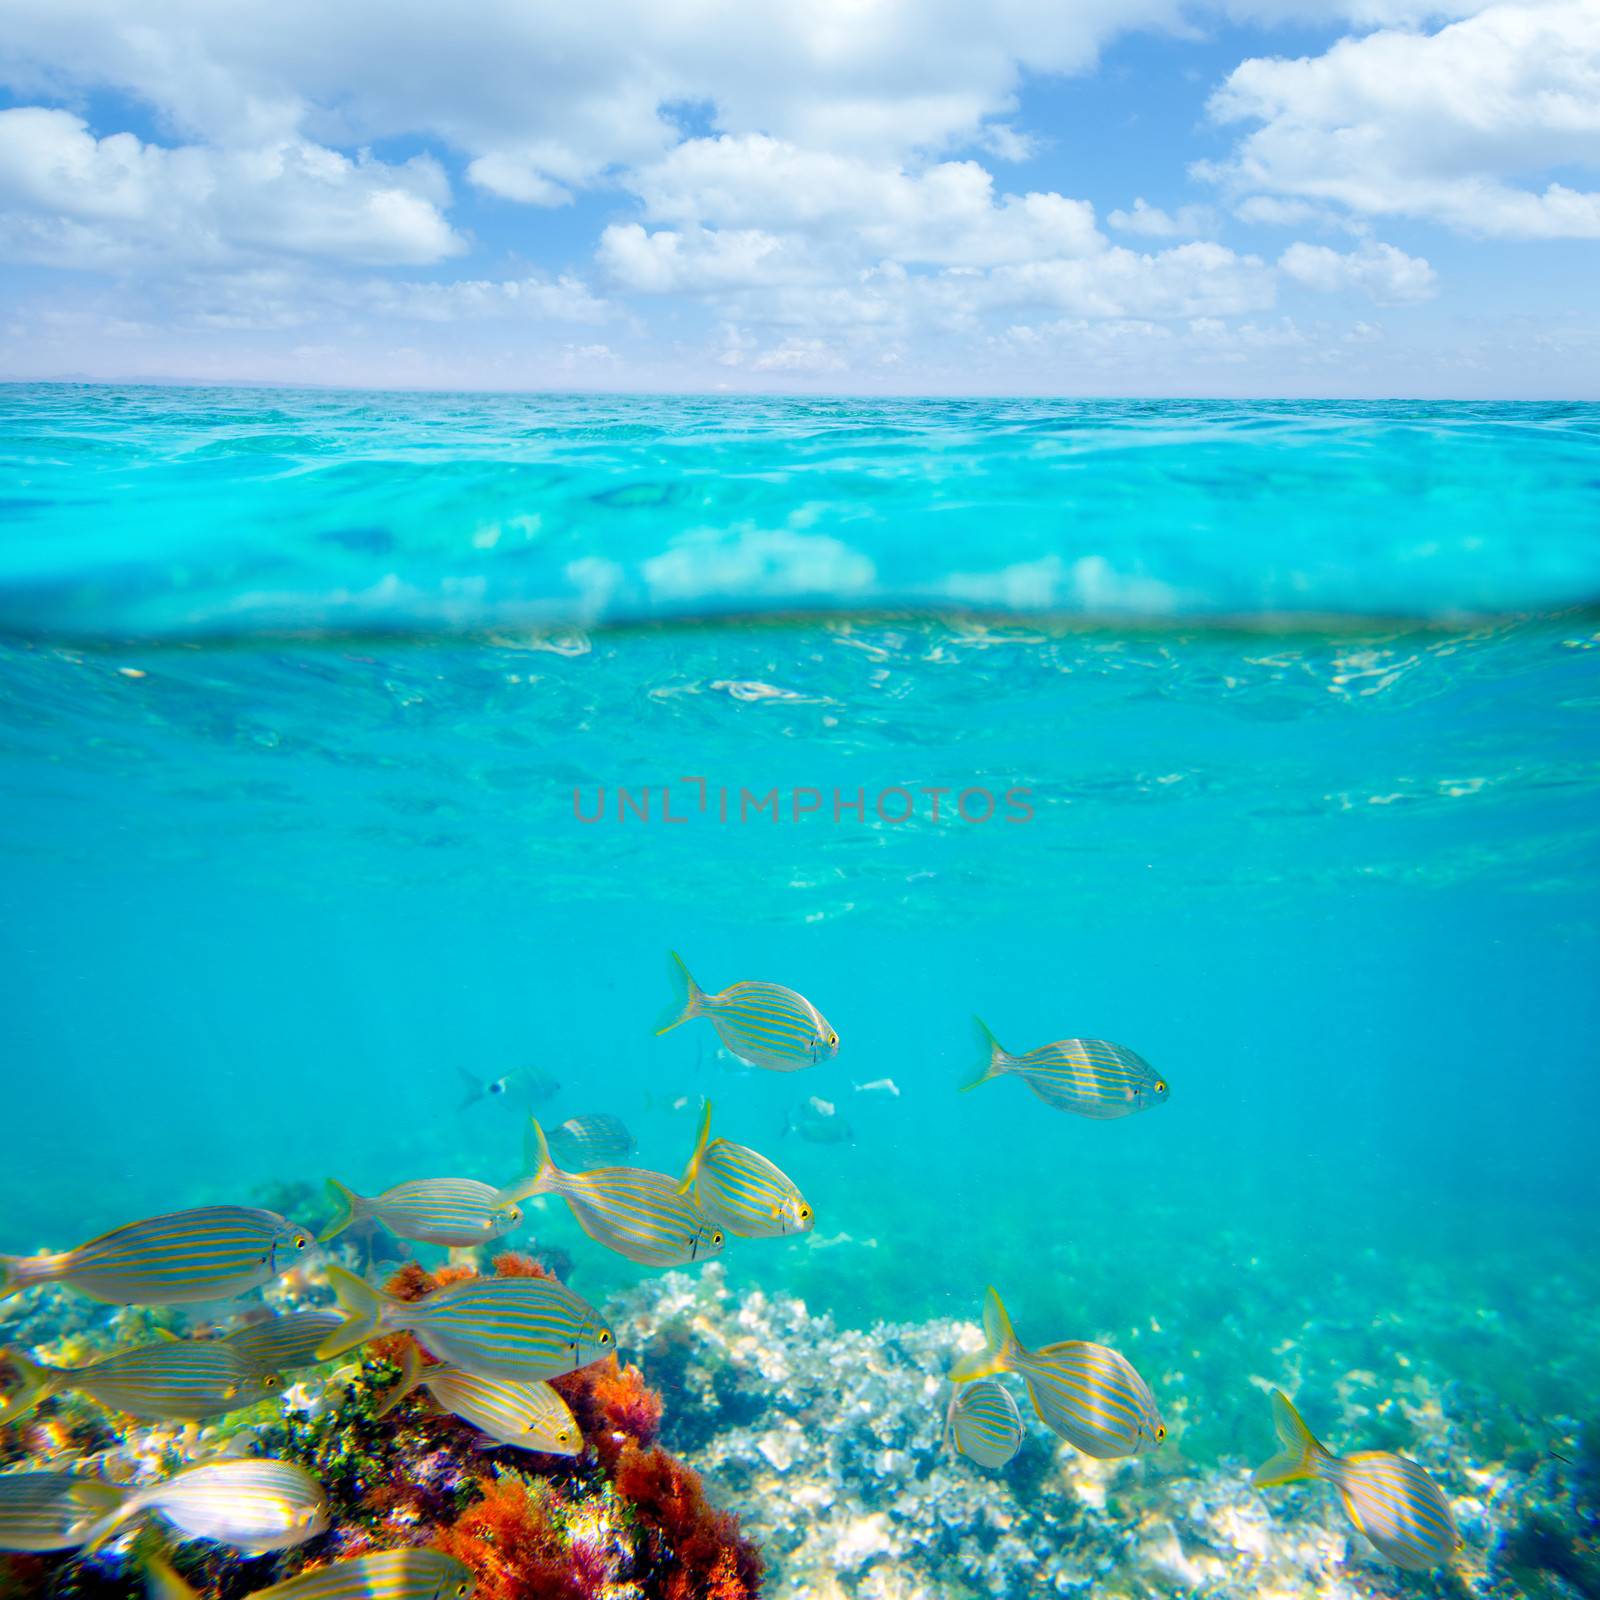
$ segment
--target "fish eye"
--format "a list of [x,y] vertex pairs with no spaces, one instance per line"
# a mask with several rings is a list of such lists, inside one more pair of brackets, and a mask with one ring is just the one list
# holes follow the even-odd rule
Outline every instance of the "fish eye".
[[1154,1436],[1157,1443],[1159,1443],[1165,1440],[1167,1433],[1166,1425],[1158,1425],[1155,1430]]
[[838,1033],[830,1031],[827,1042],[830,1047],[836,1047],[839,1042]]
[[603,1346],[609,1345],[612,1341],[612,1336],[609,1330],[601,1330],[598,1336],[597,1342]]
[[455,1594],[463,1599],[469,1592],[469,1585],[466,1583],[461,1583],[456,1586]]
[[813,1213],[808,1204],[802,1204],[798,1209],[798,1217],[802,1222],[811,1220]]
[[294,1238],[293,1242],[296,1249],[301,1250],[305,1249],[308,1243],[308,1237],[302,1234],[297,1234]]
[[1167,1083],[1163,1080],[1158,1079],[1154,1086],[1156,1094],[1166,1094],[1168,1088]]
[[724,1236],[722,1230],[715,1230],[711,1237],[711,1242],[714,1247],[720,1247],[724,1241]]

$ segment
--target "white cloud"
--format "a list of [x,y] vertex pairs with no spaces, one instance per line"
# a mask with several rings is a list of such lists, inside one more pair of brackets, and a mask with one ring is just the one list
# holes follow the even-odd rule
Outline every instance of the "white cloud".
[[1474,234],[1522,237],[1600,237],[1600,194],[1550,178],[1554,172],[1600,168],[1600,7],[1591,0],[1504,0],[1432,33],[1389,29],[1342,40],[1318,58],[1247,60],[1212,98],[1211,113],[1219,122],[1259,121],[1228,161],[1195,168],[1239,191],[1338,203],[1360,214],[1422,216]]
[[1050,260],[999,270],[993,276],[993,298],[1003,303],[1058,307],[1084,317],[1182,317],[1237,314],[1269,307],[1275,298],[1272,271],[1258,257],[1238,254],[1216,243],[1194,242],[1153,254],[1143,254],[1121,247],[1111,247],[1078,261]]
[[784,242],[769,233],[754,229],[712,231],[703,229],[646,231],[640,224],[609,225],[602,234],[597,255],[602,269],[622,288],[650,294],[693,293],[724,290],[748,285],[773,284],[804,274],[786,257]]
[[777,232],[797,229],[813,242],[847,245],[852,255],[911,263],[981,266],[1093,251],[1100,245],[1090,204],[1051,193],[996,196],[992,176],[976,161],[942,162],[911,172],[898,164],[801,148],[785,141],[754,135],[687,140],[662,159],[627,178],[653,220]]
[[1437,275],[1425,259],[1413,257],[1388,244],[1368,240],[1358,249],[1343,254],[1325,246],[1296,242],[1281,255],[1278,267],[1289,277],[1311,289],[1327,293],[1360,291],[1379,303],[1399,303],[1430,298],[1436,290]]
[[465,248],[439,209],[448,201],[448,187],[436,162],[424,157],[396,166],[293,140],[246,150],[157,146],[123,133],[96,139],[81,118],[61,110],[27,107],[0,111],[0,249],[18,258],[71,266],[107,266],[135,260],[222,260],[239,253],[277,252],[371,264],[434,263]]
[[562,322],[588,323],[601,321],[611,314],[611,308],[576,278],[566,274],[555,280],[532,276],[506,280],[462,280],[438,283],[374,283],[367,292],[370,305],[380,313],[427,322],[450,322],[475,318],[519,317]]
[[1184,206],[1173,212],[1149,205],[1142,196],[1136,198],[1130,210],[1117,209],[1108,214],[1107,221],[1110,226],[1120,231],[1147,237],[1163,238],[1182,237],[1191,239],[1208,236],[1216,231],[1217,223],[1216,214],[1210,207],[1197,205]]

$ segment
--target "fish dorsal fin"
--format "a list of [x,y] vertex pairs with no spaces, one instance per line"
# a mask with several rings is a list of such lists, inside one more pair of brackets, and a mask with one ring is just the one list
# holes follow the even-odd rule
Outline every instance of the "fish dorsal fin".
[[678,1185],[678,1192],[685,1194],[690,1193],[695,1185],[708,1141],[712,1115],[712,1104],[709,1099],[705,1102],[695,1145],[683,1178]]

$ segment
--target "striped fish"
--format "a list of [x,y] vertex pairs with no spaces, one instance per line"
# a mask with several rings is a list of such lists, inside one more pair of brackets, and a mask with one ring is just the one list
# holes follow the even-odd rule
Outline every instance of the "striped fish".
[[241,1294],[283,1273],[310,1243],[310,1235],[274,1212],[251,1208],[220,1206],[181,1211],[125,1225],[70,1251],[31,1257],[0,1256],[0,1299],[36,1284],[59,1282],[106,1303],[149,1305],[221,1299]]
[[244,1326],[226,1335],[219,1342],[226,1344],[250,1368],[273,1373],[305,1367],[317,1363],[317,1347],[344,1322],[335,1312],[300,1311],[270,1317]]
[[1261,1487],[1315,1478],[1332,1484],[1338,1491],[1349,1519],[1386,1559],[1407,1570],[1420,1571],[1450,1563],[1462,1545],[1448,1502],[1430,1475],[1416,1462],[1387,1451],[1362,1451],[1343,1456],[1333,1454],[1316,1439],[1286,1396],[1274,1389],[1272,1403],[1275,1428],[1285,1449],[1255,1471],[1253,1481]]
[[282,1379],[248,1364],[224,1341],[166,1340],[115,1352],[80,1368],[53,1368],[37,1363],[13,1348],[0,1350],[0,1380],[6,1387],[6,1401],[0,1408],[0,1423],[13,1421],[53,1394],[70,1391],[86,1394],[106,1407],[143,1419],[195,1421],[243,1409],[281,1390]]
[[1023,1424],[1016,1404],[1007,1388],[992,1379],[984,1379],[959,1387],[951,1402],[947,1419],[947,1438],[958,1452],[984,1467],[998,1468],[1007,1464],[1017,1453],[1023,1437]]
[[970,1090],[994,1078],[1008,1074],[1021,1077],[1036,1096],[1052,1107],[1096,1119],[1112,1119],[1155,1107],[1168,1099],[1169,1084],[1139,1055],[1119,1045],[1098,1039],[1063,1039],[1021,1055],[1011,1055],[1002,1048],[981,1019],[973,1019],[985,1052],[984,1070],[962,1089]]
[[51,1552],[75,1548],[83,1542],[83,1533],[96,1519],[119,1503],[129,1491],[116,1485],[63,1471],[25,1471],[0,1475],[0,1551]]
[[706,1102],[696,1144],[679,1191],[692,1196],[712,1219],[736,1236],[758,1238],[808,1232],[814,1226],[814,1212],[791,1180],[774,1164],[751,1149],[720,1138],[709,1142],[712,1106]]
[[963,1383],[1007,1370],[1022,1376],[1037,1415],[1049,1428],[1084,1453],[1099,1459],[1115,1459],[1147,1452],[1165,1441],[1167,1432],[1149,1388],[1128,1361],[1114,1350],[1090,1342],[1067,1341],[1029,1350],[1017,1340],[999,1295],[989,1288],[983,1317],[987,1349],[957,1362],[951,1373],[952,1382]]
[[480,1245],[494,1240],[518,1225],[522,1219],[520,1207],[502,1200],[497,1189],[475,1180],[445,1178],[419,1180],[398,1184],[376,1197],[361,1197],[333,1179],[327,1184],[340,1210],[319,1236],[319,1242],[327,1242],[353,1224],[372,1217],[399,1237],[449,1247]]
[[375,1410],[375,1417],[387,1416],[409,1393],[424,1387],[438,1404],[482,1431],[500,1445],[559,1455],[577,1455],[583,1448],[582,1433],[564,1400],[548,1383],[483,1379],[445,1365],[423,1366],[415,1342],[407,1342],[400,1379]]
[[[476,1577],[464,1563],[442,1552],[426,1547],[375,1552],[319,1567],[252,1593],[251,1600],[470,1600],[476,1589]],[[146,1560],[146,1583],[150,1600],[197,1600],[195,1592],[159,1555]]]
[[566,1199],[574,1217],[590,1238],[642,1266],[673,1267],[710,1259],[722,1251],[725,1231],[669,1176],[638,1168],[610,1167],[577,1174],[564,1172],[553,1163],[542,1128],[534,1119],[531,1138],[533,1175],[508,1192],[519,1199],[532,1194],[555,1193]]
[[726,1049],[742,1060],[773,1071],[793,1071],[836,1056],[839,1037],[812,1003],[785,986],[762,982],[738,982],[720,993],[709,994],[698,987],[681,957],[673,951],[673,978],[678,993],[655,1031],[661,1035],[695,1017],[708,1017]]
[[205,1539],[229,1545],[253,1555],[294,1548],[324,1532],[329,1524],[328,1506],[321,1486],[305,1469],[293,1463],[269,1459],[242,1458],[201,1463],[129,1494],[119,1507],[91,1528],[82,1542],[86,1553],[98,1548],[131,1521],[146,1514],[158,1515],[184,1539]]
[[319,1359],[328,1359],[385,1332],[409,1331],[435,1359],[479,1377],[528,1382],[571,1372],[613,1353],[614,1336],[597,1311],[555,1278],[475,1278],[448,1285],[414,1302],[402,1301],[375,1289],[340,1267],[329,1267],[328,1280],[346,1313],[345,1324],[318,1349]]
[[618,1118],[605,1114],[590,1114],[572,1117],[548,1133],[550,1144],[570,1170],[585,1171],[617,1162],[631,1153],[635,1146],[634,1136]]

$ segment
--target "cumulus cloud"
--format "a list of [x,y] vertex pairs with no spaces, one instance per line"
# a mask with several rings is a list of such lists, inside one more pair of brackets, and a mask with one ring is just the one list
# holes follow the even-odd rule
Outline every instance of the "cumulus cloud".
[[1142,236],[1160,238],[1196,238],[1211,235],[1217,228],[1216,215],[1210,207],[1195,205],[1181,207],[1173,213],[1150,205],[1141,196],[1136,198],[1131,209],[1114,209],[1107,217],[1108,224],[1116,230]]
[[1309,288],[1326,293],[1360,291],[1379,303],[1399,303],[1430,298],[1436,290],[1436,273],[1425,259],[1410,256],[1393,246],[1371,240],[1356,250],[1342,253],[1325,246],[1296,242],[1281,255],[1278,266],[1286,275]]
[[96,138],[81,118],[61,110],[27,106],[0,112],[0,248],[15,257],[70,266],[102,266],[137,260],[219,260],[244,252],[272,251],[370,264],[423,264],[459,253],[465,246],[441,213],[449,188],[436,162],[424,157],[390,166],[364,155],[356,159],[298,139],[245,150],[158,146],[124,133]]
[[1341,41],[1318,57],[1246,60],[1211,99],[1210,112],[1219,122],[1259,122],[1225,162],[1199,165],[1196,170],[1239,191],[1336,203],[1360,214],[1422,216],[1468,233],[1530,238],[1600,238],[1600,192],[1575,188],[1549,174],[1600,167],[1600,9],[1590,0],[1503,0],[1431,33],[1390,28]]

